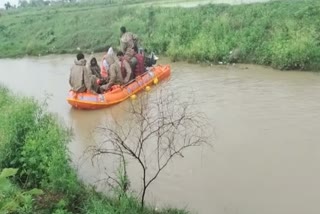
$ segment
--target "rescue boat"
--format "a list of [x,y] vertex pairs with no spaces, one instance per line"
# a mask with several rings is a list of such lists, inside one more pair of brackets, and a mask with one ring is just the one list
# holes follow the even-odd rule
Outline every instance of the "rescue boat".
[[122,86],[118,85],[113,86],[110,90],[102,94],[94,94],[85,92],[83,93],[77,93],[71,90],[69,92],[67,99],[68,103],[75,108],[80,109],[87,109],[89,110],[105,108],[110,106],[121,102],[141,91],[145,89],[149,89],[151,84],[156,84],[160,81],[165,79],[169,77],[171,73],[171,69],[169,65],[158,65],[153,67],[143,74],[137,77],[133,80],[125,85]]

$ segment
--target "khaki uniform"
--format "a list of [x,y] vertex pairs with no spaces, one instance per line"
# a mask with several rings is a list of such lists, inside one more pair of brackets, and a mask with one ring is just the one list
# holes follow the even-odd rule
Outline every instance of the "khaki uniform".
[[137,60],[135,56],[136,55],[135,51],[131,48],[128,48],[125,53],[124,55],[124,59],[128,62],[129,62],[130,66],[131,66],[131,70],[133,70],[134,71],[136,67],[137,63]]
[[130,32],[127,32],[123,34],[120,39],[120,49],[124,54],[128,48],[133,48],[136,44],[137,46],[137,42],[138,38],[137,35],[134,34]]
[[86,67],[86,62],[85,58],[80,60],[75,60],[74,65],[72,66],[69,78],[69,83],[71,87],[71,91],[72,90],[79,93],[82,92],[86,92],[87,90],[94,93],[98,91],[98,88],[96,83],[96,78]]
[[120,63],[121,72],[123,79],[123,83],[125,84],[129,82],[132,78],[132,70],[130,65],[124,58]]
[[108,76],[108,83],[102,86],[101,87],[102,90],[106,91],[110,89],[113,85],[122,84],[123,84],[123,78],[121,72],[120,65],[119,65],[120,63],[117,58],[114,54],[110,54],[112,55],[107,55],[106,60],[109,65]]
[[130,61],[135,55],[135,51],[131,48],[127,48],[126,52],[124,52],[124,58],[128,61]]

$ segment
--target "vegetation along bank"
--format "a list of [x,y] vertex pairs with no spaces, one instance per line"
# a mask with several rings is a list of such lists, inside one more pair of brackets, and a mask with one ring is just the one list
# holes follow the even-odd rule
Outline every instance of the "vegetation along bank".
[[33,8],[19,8],[2,12],[0,19],[0,57],[14,57],[28,55],[71,53],[77,52],[77,48],[90,52],[96,52],[103,51],[106,45],[118,45],[120,25],[127,26],[128,30],[138,34],[144,47],[157,53],[169,56],[174,60],[185,60],[193,62],[208,62],[212,63],[231,62],[253,63],[267,65],[282,69],[318,70],[320,66],[319,60],[320,56],[320,1],[314,0],[286,0],[263,3],[236,5],[209,5],[191,8],[166,7],[147,7],[142,4],[123,6],[117,6],[97,4],[69,4],[65,6],[45,6]]
[[28,98],[19,97],[12,94],[5,88],[0,85],[0,201],[0,214],[10,213],[25,214],[69,214],[73,213],[82,214],[118,214],[123,213],[138,214],[182,214],[187,212],[179,210],[169,209],[157,211],[150,207],[146,207],[141,210],[140,203],[136,198],[129,195],[125,195],[109,197],[97,193],[93,188],[87,187],[77,178],[75,170],[70,165],[68,149],[67,144],[70,140],[70,133],[58,120],[54,115],[47,113],[44,106],[33,100]]

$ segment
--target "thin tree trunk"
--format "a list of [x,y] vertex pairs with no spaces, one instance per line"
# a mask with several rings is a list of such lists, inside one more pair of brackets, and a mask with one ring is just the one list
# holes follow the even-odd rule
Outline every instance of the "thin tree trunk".
[[147,186],[146,188],[146,171],[147,170],[143,169],[143,190],[141,200],[141,206],[143,210],[144,206],[144,203],[146,190]]

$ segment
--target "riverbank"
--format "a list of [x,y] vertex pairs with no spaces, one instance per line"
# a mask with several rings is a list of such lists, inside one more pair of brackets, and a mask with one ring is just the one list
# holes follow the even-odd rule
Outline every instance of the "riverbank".
[[[98,214],[107,213],[167,213],[169,214],[186,213],[185,211],[170,209],[160,211],[156,211],[150,207],[141,210],[139,202],[132,196],[114,198],[105,196],[98,193],[91,187],[87,187],[78,179],[75,171],[70,165],[70,159],[67,145],[71,138],[70,131],[59,122],[58,118],[47,112],[44,105],[32,99],[20,97],[12,94],[5,88],[0,85],[0,188],[0,213],[51,213],[60,214],[75,213],[79,214],[86,213],[90,214],[94,213]],[[12,168],[18,171],[4,169]],[[13,178],[8,180],[6,176]]]
[[168,56],[173,60],[186,60],[192,62],[208,62],[213,63],[234,62],[251,63],[267,65],[282,69],[319,70],[320,66],[319,27],[320,2],[315,0],[295,1],[285,0],[266,3],[260,3],[240,5],[208,5],[192,8],[181,8],[145,7],[141,4],[126,6],[115,6],[96,4],[47,7],[43,7],[36,9],[21,9],[4,14],[0,18],[0,57],[17,57],[27,55],[74,53],[80,49],[88,53],[103,51],[106,45],[118,46],[119,28],[123,25],[140,36],[143,46],[160,54]]

